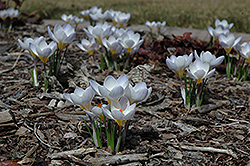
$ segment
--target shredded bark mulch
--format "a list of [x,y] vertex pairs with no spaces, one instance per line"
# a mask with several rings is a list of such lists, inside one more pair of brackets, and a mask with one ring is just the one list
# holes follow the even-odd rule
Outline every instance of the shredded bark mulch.
[[[77,36],[73,43],[69,45],[59,78],[50,77],[50,86],[48,91],[44,93],[42,74],[42,63],[38,63],[40,85],[36,87],[32,86],[30,70],[33,66],[33,60],[31,56],[20,48],[17,42],[17,38],[45,36],[49,41],[46,26],[26,24],[26,26],[16,27],[9,32],[3,30],[0,36],[0,88],[0,165],[58,165],[144,165],[148,166],[165,165],[250,165],[250,156],[250,121],[250,85],[249,78],[244,82],[238,82],[235,78],[227,79],[225,74],[223,65],[218,68],[216,73],[208,80],[208,89],[201,107],[193,108],[189,111],[185,109],[180,92],[180,83],[173,72],[169,70],[165,63],[165,59],[173,53],[179,55],[196,50],[199,52],[203,50],[208,50],[214,53],[224,52],[220,47],[211,47],[206,43],[193,39],[191,34],[187,33],[180,37],[170,35],[158,40],[151,40],[148,34],[143,35],[145,42],[131,63],[130,70],[123,72],[118,72],[107,69],[103,71],[96,66],[92,58],[88,54],[81,51],[75,44],[86,36],[82,30],[77,29]],[[95,148],[82,118],[86,116],[81,109],[66,103],[62,93],[72,93],[77,86],[84,88],[89,87],[89,80],[95,80],[101,84],[107,75],[112,75],[117,78],[124,73],[127,74],[132,86],[144,80],[148,87],[153,87],[152,93],[147,101],[137,105],[135,117],[131,120],[124,147],[118,154],[114,155],[112,151],[106,147],[102,149]],[[101,102],[106,103],[103,98],[95,96],[92,104],[93,106]],[[95,55],[100,61],[100,53]]]

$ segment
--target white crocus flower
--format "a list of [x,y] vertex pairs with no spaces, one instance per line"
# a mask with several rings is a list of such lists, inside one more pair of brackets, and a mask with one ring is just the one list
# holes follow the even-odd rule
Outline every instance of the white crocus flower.
[[107,39],[106,38],[102,38],[102,42],[105,47],[113,54],[111,55],[117,55],[121,54],[123,48],[122,47],[119,43],[119,40],[117,39],[112,35]]
[[159,33],[161,29],[166,25],[166,21],[163,21],[162,23],[158,21],[158,22],[155,23],[155,26],[157,29]]
[[232,23],[228,24],[228,21],[224,19],[225,20],[219,21],[221,20],[217,19],[215,21],[215,27],[221,26],[223,29],[231,29],[233,27],[234,23]]
[[73,19],[72,19],[77,27],[79,24],[84,22],[85,20],[82,18],[77,17],[79,16],[73,16]]
[[220,44],[225,50],[228,54],[230,53],[232,48],[235,46],[241,41],[242,37],[240,36],[239,38],[235,39],[235,37],[232,33],[227,36],[223,35],[224,34],[219,35],[219,42]]
[[5,21],[8,16],[9,16],[9,12],[6,10],[0,10],[0,16],[3,21]]
[[89,9],[90,13],[90,14],[94,14],[100,12],[102,12],[102,8],[98,8],[97,6],[93,6],[93,7]]
[[99,104],[97,104],[99,105],[92,108],[91,107],[91,111],[88,111],[84,110],[85,113],[92,117],[97,117],[101,119],[103,121],[104,121],[103,108],[109,109],[109,105],[103,104],[105,105]]
[[120,44],[126,49],[129,54],[131,53],[129,52],[131,52],[133,48],[138,47],[140,47],[142,45],[143,41],[143,39],[140,40],[140,35],[139,33],[135,33],[131,30],[130,29],[128,30],[121,36],[120,40]]
[[118,28],[120,29],[115,29],[114,33],[112,34],[116,37],[114,38],[120,38],[125,32],[126,34],[126,30],[122,28]]
[[20,13],[19,12],[16,8],[16,11],[15,9],[11,7],[12,8],[9,8],[7,9],[8,15],[12,21],[13,17],[14,18],[18,17]]
[[35,45],[40,42],[40,41],[44,39],[44,37],[42,36],[40,37],[33,38],[35,39],[25,37],[23,43],[19,38],[18,41],[19,45],[24,49],[29,51],[30,53],[34,58],[37,57],[31,50],[29,46],[30,44],[31,43]]
[[81,50],[88,52],[90,55],[94,55],[93,54],[98,45],[95,40],[94,38],[90,38],[89,40],[85,39],[82,39],[80,44],[79,42],[77,45]]
[[223,62],[224,58],[224,56],[219,56],[221,57],[215,58],[217,57],[210,52],[208,51],[204,52],[203,50],[200,54],[200,56],[198,56],[197,51],[196,53],[196,49],[194,52],[195,58],[200,60],[204,63],[208,63],[210,65],[210,69],[211,68],[215,67],[219,65]]
[[169,58],[167,56],[166,63],[170,70],[171,69],[180,79],[183,75],[185,67],[186,68],[191,64],[193,57],[193,53],[190,53],[190,55],[186,55],[180,56],[177,57],[173,55]]
[[82,16],[89,18],[90,10],[83,10],[79,12]]
[[141,102],[143,102],[147,100],[152,91],[152,88],[147,88],[147,86],[145,82],[140,82],[142,83],[139,83],[133,87],[132,86],[130,83],[127,90],[126,89],[125,95],[129,100],[131,104]]
[[106,21],[103,25],[102,23],[97,23],[97,25],[93,27],[94,26],[89,25],[86,30],[85,28],[84,30],[88,37],[93,38],[95,38],[99,44],[100,43],[102,46],[102,38],[104,38],[110,36],[112,33],[112,26],[108,25],[108,24]]
[[109,16],[108,15],[109,10],[108,12],[108,10],[103,13],[101,12],[97,12],[93,14],[91,12],[89,15],[92,20],[101,22],[102,23],[107,20]]
[[29,45],[30,49],[35,55],[39,57],[41,61],[45,64],[49,58],[55,51],[57,47],[57,43],[54,41],[53,41],[48,45],[45,40],[44,38],[39,41],[39,42],[35,44],[31,43]]
[[64,97],[66,100],[67,101],[72,104],[78,106],[84,110],[89,111],[91,111],[91,102],[95,94],[92,88],[90,87],[86,88],[85,90],[79,87],[78,87],[73,91],[75,92],[70,94],[64,93]]
[[106,108],[103,108],[103,112],[104,114],[107,118],[115,120],[120,127],[122,127],[124,123],[128,120],[129,120],[133,117],[135,113],[135,109],[136,105],[135,103],[131,105],[130,104],[128,99],[124,96],[118,101],[112,101],[111,104],[111,111]]
[[151,21],[146,21],[145,24],[150,30],[152,33],[153,28],[156,27],[156,22],[155,21],[149,22]]
[[97,94],[106,98],[109,104],[110,104],[112,100],[117,100],[124,96],[126,90],[129,84],[128,78],[126,74],[122,74],[117,80],[112,76],[107,76],[104,81],[103,86],[99,85],[96,81],[90,80],[90,86],[92,87],[96,94]]
[[224,35],[228,35],[230,31],[228,30],[230,29],[223,29],[223,27],[221,26],[219,26],[214,29],[210,26],[208,26],[208,30],[211,36],[213,36],[214,40],[218,41],[218,39],[219,35],[223,34]]
[[248,43],[244,42],[241,46],[240,52],[239,50],[241,56],[246,59],[249,64],[250,62],[250,42]]
[[62,13],[61,18],[64,22],[69,23],[73,20],[73,15],[71,14],[69,15],[63,14]]
[[131,14],[129,13],[125,13],[119,12],[121,13],[116,13],[114,17],[115,21],[118,23],[121,28],[125,25],[123,24],[126,24],[129,20],[131,16]]
[[115,19],[115,16],[120,13],[122,12],[118,11],[114,11],[113,9],[110,9],[108,13],[109,18],[112,20],[113,25],[116,25],[117,23]]
[[61,50],[68,44],[72,42],[76,35],[75,29],[73,27],[72,28],[70,24],[65,24],[62,28],[60,24],[56,24],[53,30],[53,34],[51,31],[48,25],[48,27],[47,27],[49,35],[50,36],[52,40],[56,41],[58,43],[58,47],[60,51]]
[[191,78],[196,80],[197,84],[200,84],[201,83],[203,79],[211,77],[214,73],[215,72],[215,68],[211,70],[210,69],[210,65],[208,63],[204,63],[200,60],[198,59],[197,58],[194,62],[189,65],[189,69],[187,69],[187,72],[188,74]]

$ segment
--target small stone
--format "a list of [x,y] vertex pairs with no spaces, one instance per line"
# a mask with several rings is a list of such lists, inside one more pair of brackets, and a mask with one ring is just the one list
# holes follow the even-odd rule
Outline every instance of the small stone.
[[67,139],[68,138],[73,138],[73,139],[78,136],[76,135],[78,134],[71,132],[67,133],[65,133],[63,137],[63,138]]
[[55,99],[53,99],[49,102],[48,107],[55,107],[57,100]]
[[15,135],[24,136],[26,136],[30,131],[30,130],[24,127],[20,127],[16,132]]

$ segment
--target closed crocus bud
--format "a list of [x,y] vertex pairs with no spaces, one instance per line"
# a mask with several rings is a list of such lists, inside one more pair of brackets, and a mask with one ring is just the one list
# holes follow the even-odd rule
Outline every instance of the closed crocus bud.
[[94,107],[90,110],[92,111],[88,111],[84,110],[86,113],[87,114],[92,117],[99,117],[103,122],[104,120],[103,112],[103,108],[110,110],[109,109],[109,105],[105,105],[104,103],[104,105],[100,104],[97,104],[99,105]]
[[187,67],[191,64],[193,57],[193,53],[190,53],[190,55],[186,55],[180,56],[177,57],[173,55],[169,58],[167,56],[166,63],[170,70],[171,69],[180,79],[183,75],[184,71],[184,69]]
[[126,89],[125,95],[129,100],[131,104],[141,102],[143,102],[147,100],[152,91],[152,88],[147,88],[147,86],[145,82],[140,82],[142,83],[139,83],[133,87],[132,86],[130,83],[127,90]]
[[211,77],[214,74],[215,70],[215,69],[210,70],[210,65],[208,63],[204,63],[200,60],[198,59],[197,58],[194,62],[189,65],[189,69],[187,69],[187,72],[188,74],[191,78],[196,80],[197,84],[200,84],[201,83],[203,79]]
[[73,91],[75,92],[70,94],[64,93],[64,98],[70,103],[74,105],[76,105],[83,109],[83,110],[90,111],[91,109],[91,102],[95,94],[92,88],[90,87],[86,88],[85,90],[79,87],[78,87]]
[[124,95],[127,88],[129,84],[129,82],[126,74],[122,74],[117,80],[112,76],[107,76],[104,81],[103,86],[99,85],[96,81],[90,80],[90,84],[93,89],[95,92],[97,94],[106,98],[109,104],[114,100],[118,100]]
[[135,103],[131,105],[130,104],[128,99],[124,96],[118,101],[112,101],[111,104],[111,111],[106,108],[103,108],[103,112],[104,114],[107,118],[115,120],[119,126],[123,126],[123,125],[126,121],[132,119],[135,113],[135,109],[136,105]]
[[49,35],[50,36],[52,40],[56,41],[58,43],[58,47],[60,51],[61,50],[68,44],[72,42],[76,35],[75,29],[73,27],[72,28],[70,24],[65,24],[62,28],[60,24],[56,24],[53,30],[53,34],[51,31],[48,25],[48,29],[47,27]]
[[194,52],[195,58],[200,60],[204,63],[208,63],[210,65],[210,69],[211,68],[215,67],[219,65],[223,62],[224,58],[224,56],[219,56],[221,57],[215,58],[217,57],[210,52],[208,51],[204,52],[203,50],[200,54],[200,56],[198,56],[197,51],[196,53],[196,49]]

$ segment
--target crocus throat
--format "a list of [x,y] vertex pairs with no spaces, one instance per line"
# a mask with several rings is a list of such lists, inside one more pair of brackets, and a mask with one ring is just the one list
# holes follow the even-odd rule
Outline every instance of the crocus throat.
[[250,63],[250,58],[247,58],[247,62]]
[[99,103],[98,106],[100,108],[102,108],[102,104]]
[[197,84],[200,84],[202,82],[202,78],[197,78],[199,79],[196,79]]

